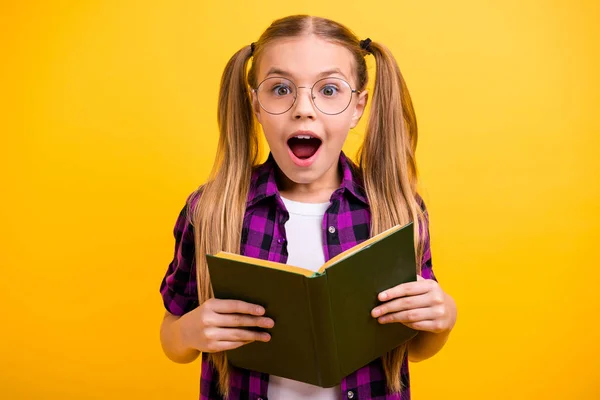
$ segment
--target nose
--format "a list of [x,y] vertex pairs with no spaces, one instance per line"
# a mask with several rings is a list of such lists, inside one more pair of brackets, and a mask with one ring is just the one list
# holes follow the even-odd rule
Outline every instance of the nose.
[[295,103],[293,107],[293,115],[294,119],[304,119],[302,118],[314,119],[316,115],[315,107],[313,102],[311,88],[305,87],[298,87],[297,97]]

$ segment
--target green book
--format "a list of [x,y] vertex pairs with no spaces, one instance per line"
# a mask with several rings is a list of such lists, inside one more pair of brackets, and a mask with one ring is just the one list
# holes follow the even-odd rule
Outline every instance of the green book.
[[403,226],[396,226],[369,239],[329,260],[317,272],[284,264],[223,252],[207,256],[210,278],[216,298],[241,300],[265,307],[265,316],[272,318],[275,323],[272,329],[253,328],[271,333],[270,342],[253,342],[226,352],[229,362],[234,366],[266,373],[323,387],[332,387],[339,384],[343,378],[415,336],[417,332],[400,323],[381,324],[371,316],[371,309],[382,303],[376,298],[380,292],[402,283],[416,280],[416,266],[413,239],[413,223]]

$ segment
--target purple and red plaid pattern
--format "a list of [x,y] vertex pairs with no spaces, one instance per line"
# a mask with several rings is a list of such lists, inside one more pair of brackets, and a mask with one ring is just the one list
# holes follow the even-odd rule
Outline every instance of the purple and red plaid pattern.
[[[289,215],[279,195],[275,179],[276,165],[271,155],[267,161],[253,171],[241,236],[241,254],[283,263],[287,262],[287,249],[284,225]],[[369,238],[370,212],[367,198],[361,184],[360,174],[356,165],[341,152],[339,166],[342,176],[342,183],[329,199],[331,203],[323,219],[323,237],[325,261]],[[166,309],[174,315],[182,315],[198,306],[194,250],[194,235],[188,211],[198,200],[199,193],[189,197],[179,215],[174,228],[175,246],[174,256],[160,285],[160,290]],[[402,364],[401,377],[404,389],[401,395],[388,393],[381,359],[378,359],[344,378],[340,385],[342,398],[369,400],[410,400],[410,380],[407,360]],[[267,400],[269,374],[232,368],[230,383],[230,400],[246,399],[257,400]],[[217,388],[218,378],[217,373],[203,352],[200,391],[200,400],[222,399]],[[425,227],[426,236],[421,275],[427,279],[436,279],[432,267],[428,226]]]

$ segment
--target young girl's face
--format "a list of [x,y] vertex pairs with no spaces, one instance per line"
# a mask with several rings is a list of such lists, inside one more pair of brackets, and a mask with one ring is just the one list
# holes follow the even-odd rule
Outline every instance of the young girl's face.
[[349,130],[357,125],[367,101],[367,92],[353,93],[351,89],[356,89],[355,67],[352,54],[345,47],[317,38],[314,34],[295,38],[278,39],[265,48],[259,61],[257,73],[258,90],[253,92],[253,105],[255,114],[262,127],[271,152],[278,166],[293,184],[316,184],[321,187],[329,187],[338,183],[337,168],[340,153]]

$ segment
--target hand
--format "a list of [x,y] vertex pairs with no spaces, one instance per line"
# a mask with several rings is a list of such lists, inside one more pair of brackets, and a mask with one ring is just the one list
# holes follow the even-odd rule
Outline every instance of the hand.
[[213,298],[208,300],[198,307],[180,318],[181,336],[182,343],[187,347],[210,353],[233,349],[255,341],[269,342],[271,336],[267,333],[254,331],[247,329],[242,329],[238,327],[252,327],[271,328],[275,325],[273,320],[262,316],[266,310],[260,306],[236,300],[222,300]]
[[438,333],[450,331],[454,326],[456,319],[456,306],[453,299],[443,291],[436,281],[417,276],[417,281],[398,285],[380,293],[378,299],[386,302],[372,310],[372,316],[383,324],[388,323],[399,322],[416,330]]

